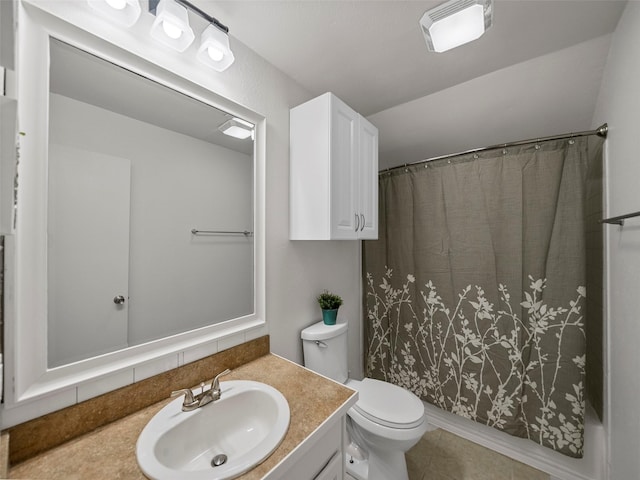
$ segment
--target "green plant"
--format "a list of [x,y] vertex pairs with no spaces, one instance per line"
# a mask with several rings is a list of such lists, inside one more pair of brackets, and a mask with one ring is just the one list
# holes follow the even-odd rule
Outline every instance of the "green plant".
[[341,297],[326,290],[325,290],[316,298],[322,310],[331,310],[338,309],[342,305],[343,301]]

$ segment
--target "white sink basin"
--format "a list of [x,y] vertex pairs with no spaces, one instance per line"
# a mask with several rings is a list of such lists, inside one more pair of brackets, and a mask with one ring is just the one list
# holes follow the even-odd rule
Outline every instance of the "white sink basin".
[[[136,452],[138,463],[145,475],[156,480],[170,479],[191,480],[218,480],[234,478],[256,466],[270,455],[282,441],[289,425],[290,413],[288,402],[279,391],[268,385],[253,381],[228,381],[220,383],[221,399],[189,412],[182,412],[183,396],[163,407],[147,424],[138,438]],[[218,466],[212,466],[212,459],[220,454],[226,455],[226,462]]]

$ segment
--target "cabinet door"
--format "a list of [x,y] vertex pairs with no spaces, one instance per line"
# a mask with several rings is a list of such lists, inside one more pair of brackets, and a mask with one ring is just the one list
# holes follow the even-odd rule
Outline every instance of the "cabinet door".
[[343,457],[341,452],[336,452],[329,462],[317,476],[312,480],[343,480]]
[[357,239],[360,222],[357,206],[358,202],[358,180],[357,176],[358,162],[358,133],[359,115],[336,97],[332,97],[331,130],[331,239]]
[[359,205],[358,209],[360,216],[360,220],[359,237],[363,239],[378,239],[378,129],[365,119],[360,117],[359,146],[359,172],[358,177]]

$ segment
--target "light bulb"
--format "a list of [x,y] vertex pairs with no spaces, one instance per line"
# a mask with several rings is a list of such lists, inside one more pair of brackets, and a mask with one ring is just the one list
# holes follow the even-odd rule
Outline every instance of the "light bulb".
[[183,33],[181,28],[172,23],[167,21],[167,20],[162,21],[162,26],[164,31],[167,36],[173,39],[177,39],[181,37],[182,33]]
[[125,0],[105,0],[108,5],[113,8],[117,10],[123,10],[127,5],[127,1]]
[[207,50],[207,52],[209,56],[212,60],[217,62],[223,59],[224,55],[224,52],[217,48],[213,46],[209,46]]

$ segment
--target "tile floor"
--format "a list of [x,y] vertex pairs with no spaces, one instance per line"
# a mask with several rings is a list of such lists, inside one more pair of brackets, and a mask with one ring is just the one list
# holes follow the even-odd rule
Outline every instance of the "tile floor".
[[409,480],[549,480],[549,475],[505,456],[443,430],[439,429],[426,433],[423,437],[406,455]]

